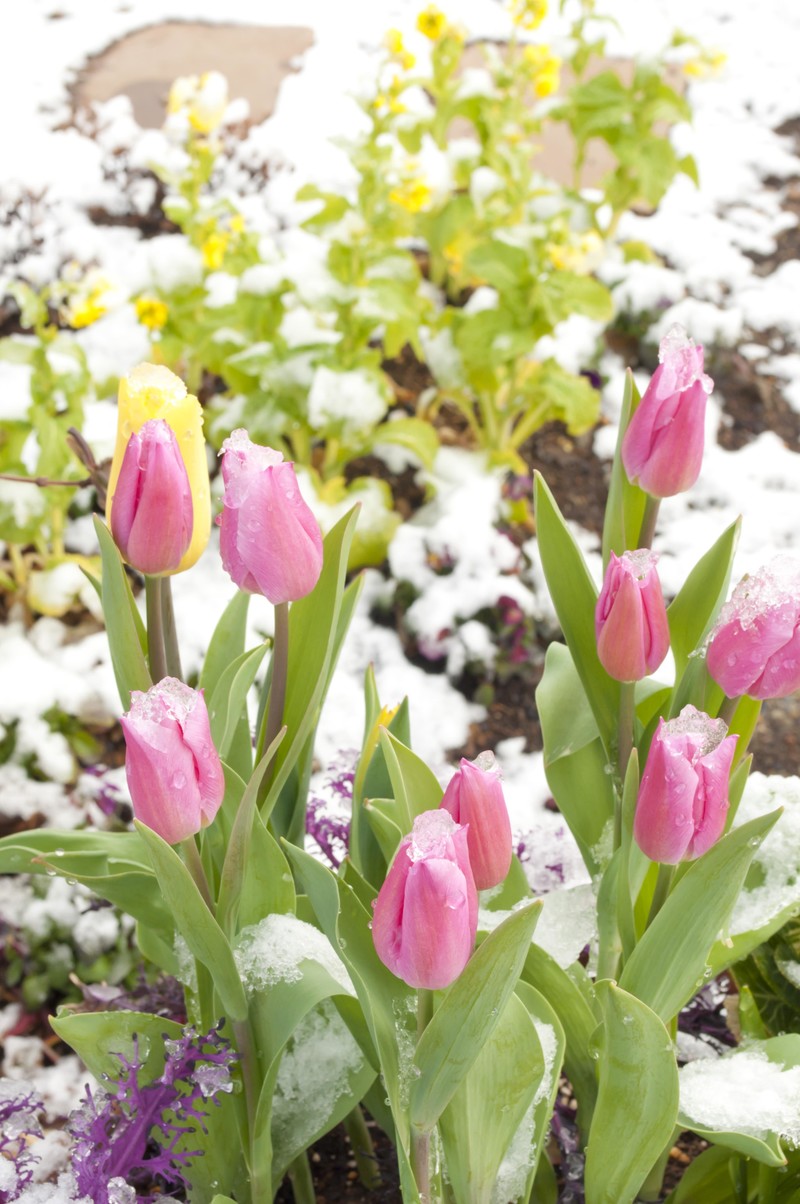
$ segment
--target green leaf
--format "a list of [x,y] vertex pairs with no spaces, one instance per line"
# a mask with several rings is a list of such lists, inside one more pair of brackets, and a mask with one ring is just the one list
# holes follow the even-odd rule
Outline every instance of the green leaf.
[[223,673],[244,650],[248,609],[251,595],[244,591],[238,590],[224,610],[211,637],[199,679],[199,687],[204,689],[209,699]]
[[460,976],[449,989],[418,1042],[414,1062],[420,1073],[411,1086],[409,1110],[412,1124],[423,1131],[432,1129],[496,1025],[497,1017],[516,986],[541,909],[541,902],[534,902],[513,913],[486,938],[473,955]]
[[542,729],[545,769],[548,782],[562,814],[578,844],[585,863],[593,878],[604,869],[600,850],[614,814],[614,790],[612,776],[606,771],[608,757],[599,736],[597,724],[570,652],[563,644],[551,643],[546,652],[544,673],[536,692],[536,702]]
[[402,830],[397,818],[398,808],[395,799],[374,799],[362,805],[386,866],[390,864],[405,834]]
[[603,531],[603,567],[605,572],[612,550],[617,556],[637,546],[643,519],[647,495],[628,480],[622,463],[621,452],[623,439],[631,418],[640,402],[640,396],[630,368],[626,374],[622,408],[605,512]]
[[[183,1025],[150,1013],[123,1011],[80,1013],[71,1014],[61,1009],[58,1016],[48,1018],[53,1031],[77,1053],[88,1069],[97,1078],[118,1081],[122,1070],[120,1055],[131,1061],[135,1050],[142,1064],[138,1074],[139,1083],[146,1086],[163,1072],[165,1058],[164,1037],[176,1039],[184,1036]],[[138,1037],[138,1048],[133,1039]]]
[[435,430],[429,422],[415,417],[406,417],[383,423],[378,426],[371,437],[370,442],[373,447],[385,444],[401,446],[416,456],[425,468],[432,469],[440,444]]
[[[585,1182],[587,1198],[594,1204],[631,1204],[644,1180],[672,1136],[678,1111],[678,1072],[671,1040],[664,1024],[645,1004],[610,981],[602,980],[595,988],[604,1016],[602,1029],[597,1102],[592,1122],[586,1156]],[[635,1135],[635,1140],[620,1142],[621,1134]]]
[[667,611],[671,645],[676,665],[675,679],[677,683],[686,668],[691,653],[700,646],[727,594],[733,558],[738,540],[741,524],[740,517],[725,530],[709,551],[698,561]]
[[[257,809],[258,791],[284,733],[283,729],[259,763],[244,792],[231,830],[221,874],[217,905],[217,918],[221,928],[233,937],[237,929],[256,922],[271,912],[294,912],[295,893],[288,865],[277,843],[268,831]],[[246,915],[238,915],[243,903]]]
[[512,994],[499,1016],[497,1023],[439,1119],[439,1125],[450,1182],[457,1204],[490,1199],[500,1165],[544,1076],[545,1061],[536,1029],[527,1009],[517,996]]
[[242,717],[246,712],[247,695],[266,652],[267,644],[261,644],[256,648],[235,658],[221,674],[207,702],[212,737],[221,759],[226,760]]
[[544,572],[558,619],[595,719],[605,749],[609,753],[616,738],[619,708],[619,683],[610,678],[601,665],[597,655],[594,616],[598,593],[581,553],[541,475],[535,474],[534,497],[538,546]]
[[[306,798],[302,790],[280,796],[293,770],[297,769],[299,782],[310,772],[310,761],[313,751],[313,736],[336,660],[361,587],[361,578],[345,590],[345,578],[349,553],[357,520],[357,510],[353,509],[338,522],[324,539],[323,569],[315,589],[309,595],[292,603],[289,618],[289,647],[286,696],[283,717],[288,734],[277,753],[271,793],[280,800],[271,817],[277,835],[287,835],[294,840],[301,841],[304,830]],[[299,763],[304,751],[308,765]]]
[[712,1146],[693,1159],[682,1176],[679,1184],[667,1197],[666,1204],[731,1204],[731,1187],[730,1164],[733,1157],[731,1152],[725,1148]]
[[727,925],[756,849],[782,813],[780,809],[765,816],[759,816],[731,832],[691,865],[676,885],[653,922],[642,937],[626,965],[620,979],[620,986],[643,1001],[665,1021],[672,1019],[707,978],[708,957],[715,938]]
[[152,685],[141,640],[141,623],[119,552],[106,525],[99,517],[95,516],[94,523],[102,559],[102,602],[114,672],[123,710],[129,710],[131,693],[134,689],[145,693]]
[[467,272],[478,277],[502,293],[523,286],[530,276],[530,261],[527,253],[523,248],[495,239],[476,245],[467,255],[465,267]]
[[398,818],[401,822],[403,835],[410,833],[415,818],[425,811],[437,809],[441,803],[444,791],[435,776],[425,763],[386,729],[382,727],[379,734],[380,743],[385,759],[392,786],[394,797],[398,805]]
[[175,923],[195,957],[208,968],[227,1014],[234,1021],[242,1021],[247,1017],[248,1006],[231,948],[222,930],[203,900],[198,888],[180,857],[159,835],[136,820],[136,828],[147,845],[154,871],[165,899],[173,915]]
[[527,1193],[523,1193],[523,1198],[528,1198],[543,1150],[550,1131],[566,1048],[565,1034],[555,1011],[543,994],[521,979],[516,988],[519,998],[524,1002],[533,1021],[543,1050],[545,1064],[543,1076],[534,1096],[533,1152],[530,1162]]

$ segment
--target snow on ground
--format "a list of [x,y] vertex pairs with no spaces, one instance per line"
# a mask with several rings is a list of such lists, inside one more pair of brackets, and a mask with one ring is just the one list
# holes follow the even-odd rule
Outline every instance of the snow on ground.
[[[761,369],[781,377],[786,400],[800,410],[800,311],[796,303],[800,267],[793,261],[762,277],[747,252],[771,253],[777,235],[795,220],[781,208],[781,190],[763,182],[800,176],[800,164],[790,139],[773,131],[797,113],[796,62],[800,9],[793,0],[761,0],[755,22],[743,0],[602,0],[599,7],[619,22],[605,28],[612,53],[653,54],[680,28],[728,57],[720,78],[688,85],[695,123],[674,131],[679,150],[695,154],[703,182],[698,190],[681,177],[654,217],[627,216],[619,235],[646,240],[672,266],[608,263],[602,272],[626,312],[662,308],[656,336],[680,320],[695,338],[740,347]],[[90,203],[120,204],[102,169],[104,155],[117,144],[131,145],[144,163],[159,137],[139,131],[125,102],[110,102],[101,112],[101,135],[95,141],[69,126],[68,87],[89,57],[131,30],[165,19],[219,21],[216,0],[135,0],[114,6],[97,0],[61,0],[54,20],[52,0],[33,0],[14,9],[16,53],[7,52],[0,77],[0,107],[12,117],[4,142],[0,203],[43,189],[45,246],[22,256],[17,271],[44,284],[63,260],[97,261],[125,296],[158,275],[184,278],[197,272],[196,253],[167,236],[141,244],[132,230],[91,225],[84,208]],[[244,153],[285,164],[247,204],[248,221],[267,232],[296,219],[295,190],[307,180],[340,185],[350,180],[346,158],[330,139],[358,128],[360,114],[351,94],[372,77],[383,34],[390,25],[412,31],[419,4],[406,0],[349,0],[346,17],[326,0],[297,0],[288,12],[292,25],[311,25],[316,39],[299,72],[284,81],[274,116],[250,132]],[[70,753],[63,738],[47,732],[39,716],[57,701],[85,720],[116,714],[118,705],[103,633],[70,643],[54,619],[40,619],[27,629],[19,617],[0,629],[0,725],[16,724],[22,750],[34,751],[49,783],[26,781],[18,765],[0,767],[0,814],[41,812],[53,824],[73,827],[83,813],[80,793],[59,786],[71,777]],[[734,453],[714,442],[723,411],[713,399],[709,407],[707,452],[699,482],[693,492],[664,502],[658,542],[664,587],[674,593],[697,557],[740,512],[745,522],[736,562],[737,577],[797,543],[800,491],[797,457],[770,433]],[[550,613],[535,558],[529,586],[508,575],[510,553],[490,526],[499,483],[466,457],[457,469],[443,456],[438,469],[438,506],[401,531],[391,553],[394,566],[426,588],[412,617],[431,639],[455,614],[467,619],[500,588],[540,615]],[[384,588],[377,573],[370,572],[321,725],[318,749],[322,769],[361,740],[363,673],[373,663],[382,700],[389,705],[410,694],[415,747],[444,781],[448,775],[447,750],[461,744],[481,708],[465,702],[442,675],[431,675],[408,663],[394,634],[371,623],[368,609]],[[513,823],[526,842],[530,879],[539,890],[584,879],[581,862],[561,819],[542,808],[548,793],[540,755],[525,755],[515,740],[497,750],[505,771]],[[215,618],[233,591],[212,544],[193,572],[175,579],[188,670],[197,668]],[[128,372],[146,353],[146,337],[125,304],[80,337],[97,376]],[[506,27],[500,5],[488,0],[454,0],[441,6],[475,35],[501,35]],[[595,446],[602,455],[612,451],[625,364],[609,353],[604,356],[606,427]],[[565,364],[579,366],[594,337],[592,324],[578,318],[565,323],[549,345]],[[19,365],[1,364],[0,419],[16,417],[26,409],[27,375]],[[279,25],[288,10],[247,0],[228,0],[225,21]],[[102,398],[87,416],[87,435],[101,458],[113,442],[114,406]],[[445,547],[459,568],[448,577],[426,574],[425,551]],[[6,1049],[6,1074],[34,1061],[36,1051],[18,1044]],[[255,600],[251,614],[253,639],[271,628],[270,609]],[[297,266],[312,291],[314,267],[297,239]],[[547,917],[553,941],[574,916],[569,910]],[[0,254],[16,246],[18,230],[0,227]],[[565,34],[556,13],[541,30],[556,43]],[[584,531],[578,537],[599,574],[596,541]],[[74,546],[93,550],[85,522],[72,532]],[[482,541],[475,539],[476,500],[484,506]]]

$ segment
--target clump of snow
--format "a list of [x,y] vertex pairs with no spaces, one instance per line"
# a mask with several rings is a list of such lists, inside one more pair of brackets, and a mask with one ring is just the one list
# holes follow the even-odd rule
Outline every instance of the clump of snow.
[[492,1194],[492,1204],[507,1204],[507,1201],[518,1199],[523,1193],[528,1175],[532,1167],[534,1128],[535,1119],[534,1115],[535,1103],[532,1102],[525,1114],[501,1162]]
[[548,1098],[552,1087],[558,1046],[556,1033],[553,1027],[542,1021],[534,1018],[534,1025],[541,1046],[544,1059],[544,1068],[542,1078],[532,1102],[534,1108],[543,1100]]
[[306,1015],[297,1027],[282,1056],[276,1084],[273,1106],[273,1130],[276,1147],[296,1148],[308,1144],[325,1125],[339,1098],[349,1091],[349,1081],[364,1064],[363,1054],[332,1002],[326,999]]
[[766,837],[756,853],[745,886],[736,903],[729,925],[730,935],[761,927],[793,903],[800,910],[800,778],[752,773],[749,778],[736,816],[735,827],[783,806],[783,813]]
[[555,890],[544,896],[544,907],[534,932],[534,941],[565,969],[577,960],[583,949],[593,944],[597,938],[596,898],[591,883]]
[[302,962],[310,961],[319,963],[342,988],[345,993],[355,994],[351,980],[344,965],[334,952],[326,937],[317,929],[292,915],[272,913],[257,924],[246,927],[239,935],[234,951],[235,960],[246,989],[253,994],[281,981],[292,982],[302,979]]
[[341,423],[345,431],[351,433],[368,430],[381,420],[387,409],[387,402],[378,385],[377,379],[361,371],[335,372],[323,365],[316,369],[308,398],[308,420],[313,429],[321,429],[333,424]]
[[704,1129],[738,1132],[762,1139],[773,1133],[795,1145],[800,1144],[800,1066],[786,1069],[781,1063],[771,1061],[763,1048],[754,1045],[713,1060],[701,1059],[691,1062],[679,1071],[681,1111],[690,1122]]

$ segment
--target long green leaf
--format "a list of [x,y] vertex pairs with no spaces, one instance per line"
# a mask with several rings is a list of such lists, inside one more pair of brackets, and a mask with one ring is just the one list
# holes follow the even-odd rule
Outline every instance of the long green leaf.
[[141,620],[135,605],[119,552],[106,525],[99,517],[95,516],[94,524],[100,548],[102,564],[102,602],[113,668],[123,710],[129,710],[131,693],[135,689],[146,693],[152,684],[141,641]]
[[725,530],[709,551],[705,553],[692,570],[681,589],[667,610],[670,633],[670,641],[676,665],[675,678],[678,682],[688,663],[690,654],[698,648],[709,629],[719,606],[725,598],[730,578],[732,564],[741,526],[741,518],[739,518]]
[[596,984],[596,993],[603,1010],[602,1047],[600,1052],[598,1096],[587,1147],[585,1177],[587,1199],[594,1204],[631,1204],[644,1180],[671,1138],[678,1113],[679,1086],[677,1066],[670,1037],[664,1024],[646,1005],[608,980]]
[[626,374],[622,406],[603,526],[603,569],[607,567],[612,552],[619,556],[637,545],[646,503],[646,494],[628,480],[621,460],[621,449],[624,435],[633,414],[638,406],[640,397],[630,368]]
[[438,808],[444,792],[436,777],[425,763],[386,729],[380,729],[380,743],[385,759],[395,798],[398,804],[404,835],[411,831],[414,819],[425,811]]
[[757,817],[731,832],[689,867],[634,950],[620,978],[620,986],[643,1001],[665,1021],[672,1019],[707,978],[708,957],[714,940],[727,924],[756,850],[781,813],[779,809],[767,815]]
[[175,923],[195,957],[208,968],[226,1012],[234,1022],[246,1019],[248,1008],[247,1001],[230,945],[216,920],[209,910],[189,872],[178,854],[152,830],[135,820],[137,829],[148,847],[154,871],[165,899],[174,917]]
[[211,637],[200,675],[199,686],[204,689],[210,697],[223,672],[244,650],[248,608],[251,595],[244,591],[238,590],[224,610]]
[[461,975],[449,989],[419,1041],[413,1058],[420,1075],[412,1082],[409,1107],[412,1124],[423,1131],[432,1129],[470,1068],[495,1026],[499,1014],[516,986],[542,906],[541,902],[535,901],[513,913],[489,934],[473,955]]
[[548,586],[560,625],[597,724],[604,747],[609,754],[616,738],[619,709],[619,683],[610,678],[601,665],[597,655],[594,616],[598,592],[581,553],[541,475],[535,474],[534,494],[538,548]]

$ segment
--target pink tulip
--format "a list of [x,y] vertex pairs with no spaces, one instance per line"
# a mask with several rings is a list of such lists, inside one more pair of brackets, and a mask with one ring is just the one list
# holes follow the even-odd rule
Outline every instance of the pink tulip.
[[121,720],[126,743],[126,774],[135,816],[170,844],[176,844],[193,835],[212,822],[222,802],[225,786],[220,760],[212,740],[208,714],[202,691],[194,690],[177,679],[166,677],[145,693],[133,691],[130,711]]
[[223,513],[218,520],[221,530],[220,544],[223,566],[240,589],[263,594],[274,604],[296,600],[310,593],[316,584],[322,568],[322,539],[318,523],[300,494],[293,465],[283,461],[282,453],[252,443],[245,430],[236,430],[223,444],[222,473],[225,485]]
[[703,373],[704,357],[702,346],[696,346],[681,326],[676,324],[671,327],[660,343],[659,364],[626,430],[622,445],[622,459],[627,476],[643,490],[656,497],[672,496],[690,488],[698,479],[703,455],[706,399],[713,389],[713,380]]
[[473,950],[477,928],[478,898],[470,864],[466,828],[459,826],[445,810],[439,809],[422,813],[414,822],[412,833],[402,841],[375,902],[372,930],[375,947],[379,957],[392,973],[414,988],[444,989],[461,974]]
[[462,758],[459,768],[448,784],[441,805],[459,825],[468,825],[467,842],[470,862],[477,890],[489,889],[503,882],[509,871],[512,855],[512,833],[499,770],[493,752],[483,752],[473,763]]
[[652,673],[661,665],[668,651],[670,640],[665,605],[656,567],[658,556],[647,548],[625,553],[619,558],[612,552],[595,612],[595,623],[598,657],[609,675],[619,681],[638,681]]
[[800,689],[800,561],[783,554],[751,576],[744,578],[735,589],[731,599],[722,609],[708,645],[707,666],[710,674],[731,698],[746,694],[758,700],[786,697]]
[[692,706],[685,706],[678,718],[668,721],[661,718],[652,741],[638,795],[634,824],[634,837],[640,848],[651,860],[669,864],[695,859],[707,851],[723,834],[729,802],[728,793],[729,777],[738,736],[726,734],[727,728],[722,720],[712,718]]
[[170,573],[177,569],[191,542],[193,529],[193,501],[188,474],[174,433],[165,420],[155,419],[144,423],[138,433],[132,434],[125,449],[114,493],[110,519],[112,535],[125,560],[144,574],[159,575]]

